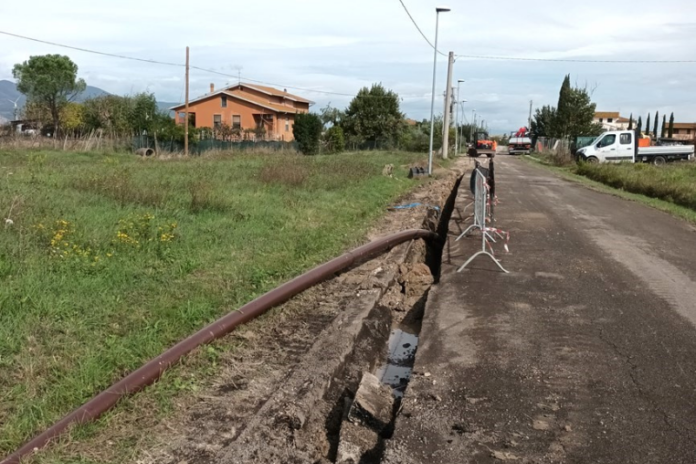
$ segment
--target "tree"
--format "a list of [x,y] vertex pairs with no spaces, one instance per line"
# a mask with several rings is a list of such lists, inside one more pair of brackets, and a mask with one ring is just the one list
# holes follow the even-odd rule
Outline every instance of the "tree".
[[637,124],[637,131],[639,135],[642,133],[642,117],[639,116]]
[[647,135],[650,135],[651,123],[651,116],[649,112],[647,119],[646,126],[645,126],[646,128],[645,133],[646,131]]
[[324,137],[324,142],[326,146],[326,151],[329,153],[339,153],[343,151],[345,147],[345,139],[344,135],[343,130],[340,126],[334,125],[325,132]]
[[345,113],[345,117],[341,124],[347,137],[352,139],[370,143],[385,142],[391,144],[396,144],[405,117],[400,111],[399,97],[395,92],[387,90],[380,84],[373,84],[371,88],[363,87],[353,99]]
[[553,137],[555,133],[554,127],[553,127],[556,116],[556,108],[547,105],[542,107],[541,109],[537,108],[531,123],[530,131],[535,139],[541,137]]
[[571,95],[572,89],[570,80],[570,76],[568,73],[564,78],[559,94],[559,98],[557,106],[554,126],[555,137],[564,138],[569,135],[571,112]]
[[295,116],[295,122],[293,126],[293,132],[295,139],[298,143],[300,151],[306,155],[313,155],[318,154],[323,125],[320,117],[315,114],[308,113],[304,114],[300,113]]
[[341,122],[345,116],[345,112],[333,107],[328,103],[326,107],[321,109],[319,117],[324,125],[328,127],[337,126],[341,124]]
[[55,54],[53,55],[33,56],[22,64],[16,64],[13,69],[13,75],[17,81],[17,89],[26,96],[27,100],[45,106],[51,117],[54,127],[54,132],[59,133],[61,112],[67,104],[87,87],[83,79],[77,79],[78,66],[68,57]]
[[632,114],[632,112],[630,116],[628,130],[632,130],[633,128],[633,123],[634,123]]
[[667,129],[667,124],[666,115],[663,115],[663,120],[662,124],[661,137],[664,138],[665,138]]
[[653,130],[653,134],[654,138],[657,138],[658,137],[659,117],[659,111],[657,111],[655,115],[654,125]]
[[668,137],[671,138],[673,137],[674,133],[674,115],[675,114],[671,113],[669,122],[668,133]]

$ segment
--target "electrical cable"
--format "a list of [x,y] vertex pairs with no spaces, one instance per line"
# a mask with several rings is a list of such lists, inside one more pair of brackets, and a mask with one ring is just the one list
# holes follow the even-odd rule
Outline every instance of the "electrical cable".
[[427,37],[421,29],[402,0],[399,0],[403,8],[414,25],[423,38],[428,44],[432,49],[436,50],[438,54],[447,57],[448,55],[435,48],[435,46]]

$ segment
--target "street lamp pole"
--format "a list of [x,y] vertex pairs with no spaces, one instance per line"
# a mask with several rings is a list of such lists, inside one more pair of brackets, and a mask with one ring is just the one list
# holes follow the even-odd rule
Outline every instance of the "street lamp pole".
[[459,153],[459,147],[460,131],[459,122],[460,104],[460,87],[461,83],[466,82],[459,78],[457,86],[457,92],[456,101],[457,105],[455,117],[455,127],[456,131],[455,134],[456,138],[455,145],[455,158]]
[[429,157],[428,174],[432,176],[433,156],[434,130],[434,114],[435,96],[436,82],[437,64],[438,46],[439,14],[442,12],[449,12],[451,8],[439,7],[436,10],[436,25],[434,47],[434,57],[433,76],[431,100],[431,123],[429,149]]

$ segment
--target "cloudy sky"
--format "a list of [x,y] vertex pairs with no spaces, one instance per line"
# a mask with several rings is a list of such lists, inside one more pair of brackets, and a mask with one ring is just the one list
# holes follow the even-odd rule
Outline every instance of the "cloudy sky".
[[[205,93],[211,84],[237,83],[237,75],[277,85],[316,101],[316,109],[328,104],[344,108],[350,97],[295,89],[299,88],[353,95],[361,87],[379,81],[402,96],[402,110],[415,120],[429,116],[433,53],[409,19],[398,0],[284,0],[201,2],[186,0],[34,0],[29,7],[6,0],[0,1],[0,30],[83,48],[183,64],[186,46],[191,46],[191,64],[230,75],[226,77],[196,70],[191,73],[191,97]],[[525,58],[627,60],[696,60],[696,0],[585,0],[581,2],[546,0],[473,2],[469,0],[403,0],[429,39],[434,39],[435,7],[443,3],[453,11],[441,16],[439,49],[459,54]],[[591,89],[599,110],[646,116],[648,112],[675,113],[677,121],[696,121],[696,64],[625,64],[509,61],[457,58],[453,80],[464,79],[460,93],[469,119],[474,108],[496,133],[515,129],[526,121],[530,99],[536,106],[555,103],[564,74],[570,73],[573,81]],[[160,101],[178,102],[184,99],[184,69],[100,56],[0,35],[0,79],[12,79],[11,66],[35,54],[58,53],[68,54],[79,66],[81,76],[91,85],[119,94],[152,91]],[[439,56],[436,111],[442,112],[447,59]]]

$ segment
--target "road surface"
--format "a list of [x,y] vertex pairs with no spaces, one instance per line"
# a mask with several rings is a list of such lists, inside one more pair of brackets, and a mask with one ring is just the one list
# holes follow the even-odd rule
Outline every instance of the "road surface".
[[[509,274],[502,274],[483,257],[473,263],[471,269],[457,274],[456,269],[481,246],[478,236],[453,242],[463,226],[457,211],[453,214],[441,281],[430,293],[424,320],[415,371],[382,462],[473,463],[696,463],[696,227],[648,207],[583,187],[515,157],[496,157],[496,181],[501,203],[496,210],[497,227],[511,231],[510,254],[505,255],[500,244],[494,246]],[[456,208],[463,210],[468,182],[463,182]]]

